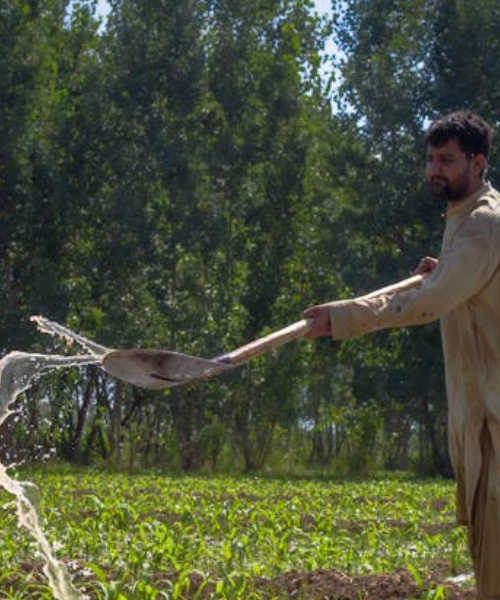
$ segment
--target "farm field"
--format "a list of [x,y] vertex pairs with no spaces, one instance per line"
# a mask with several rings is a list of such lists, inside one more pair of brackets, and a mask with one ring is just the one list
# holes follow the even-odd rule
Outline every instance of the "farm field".
[[[327,479],[284,479],[263,477],[132,475],[88,471],[56,473],[42,470],[17,475],[38,485],[42,527],[58,559],[65,564],[78,591],[92,600],[146,600],[177,599],[276,600],[286,598],[315,600],[406,599],[473,599],[473,583],[467,575],[471,569],[464,530],[454,524],[454,482],[441,480],[414,481],[401,478],[354,481]],[[42,564],[30,535],[19,528],[11,496],[1,489],[0,598],[5,599],[49,599],[53,597],[41,570]]]

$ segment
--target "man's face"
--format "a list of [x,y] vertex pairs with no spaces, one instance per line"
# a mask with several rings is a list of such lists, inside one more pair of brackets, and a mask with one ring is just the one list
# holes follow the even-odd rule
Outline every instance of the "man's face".
[[474,193],[482,183],[482,167],[478,159],[483,155],[467,155],[460,147],[457,138],[452,138],[445,144],[439,147],[428,145],[427,150],[426,175],[432,194],[449,202],[459,201]]

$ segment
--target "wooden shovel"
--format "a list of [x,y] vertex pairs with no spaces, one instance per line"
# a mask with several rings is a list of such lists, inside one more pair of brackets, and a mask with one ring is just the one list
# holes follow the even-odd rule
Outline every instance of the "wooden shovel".
[[[102,365],[107,372],[117,378],[137,386],[153,389],[163,389],[194,381],[204,380],[226,372],[252,359],[274,350],[291,341],[306,336],[311,324],[309,320],[303,319],[288,326],[221,356],[211,359],[205,359],[166,350],[142,350],[138,349],[120,350],[109,350],[102,355]],[[370,298],[383,294],[394,293],[419,286],[423,276],[417,275],[380,289],[361,297]]]

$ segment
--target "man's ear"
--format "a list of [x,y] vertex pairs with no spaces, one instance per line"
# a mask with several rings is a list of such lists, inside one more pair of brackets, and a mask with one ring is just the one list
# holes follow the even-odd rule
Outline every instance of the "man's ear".
[[487,168],[487,160],[484,154],[480,153],[478,153],[471,159],[473,160],[475,173],[479,176],[486,172]]

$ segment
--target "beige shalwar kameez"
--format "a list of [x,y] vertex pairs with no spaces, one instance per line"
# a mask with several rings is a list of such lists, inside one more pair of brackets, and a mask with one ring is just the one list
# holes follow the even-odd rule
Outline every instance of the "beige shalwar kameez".
[[475,569],[477,596],[479,600],[500,600],[500,194],[487,183],[478,192],[448,208],[441,252],[437,268],[427,276],[418,289],[330,303],[329,310],[333,338],[341,339],[381,329],[424,324],[440,318],[445,365],[449,415],[449,451],[457,482],[457,520],[468,526],[470,547]]

